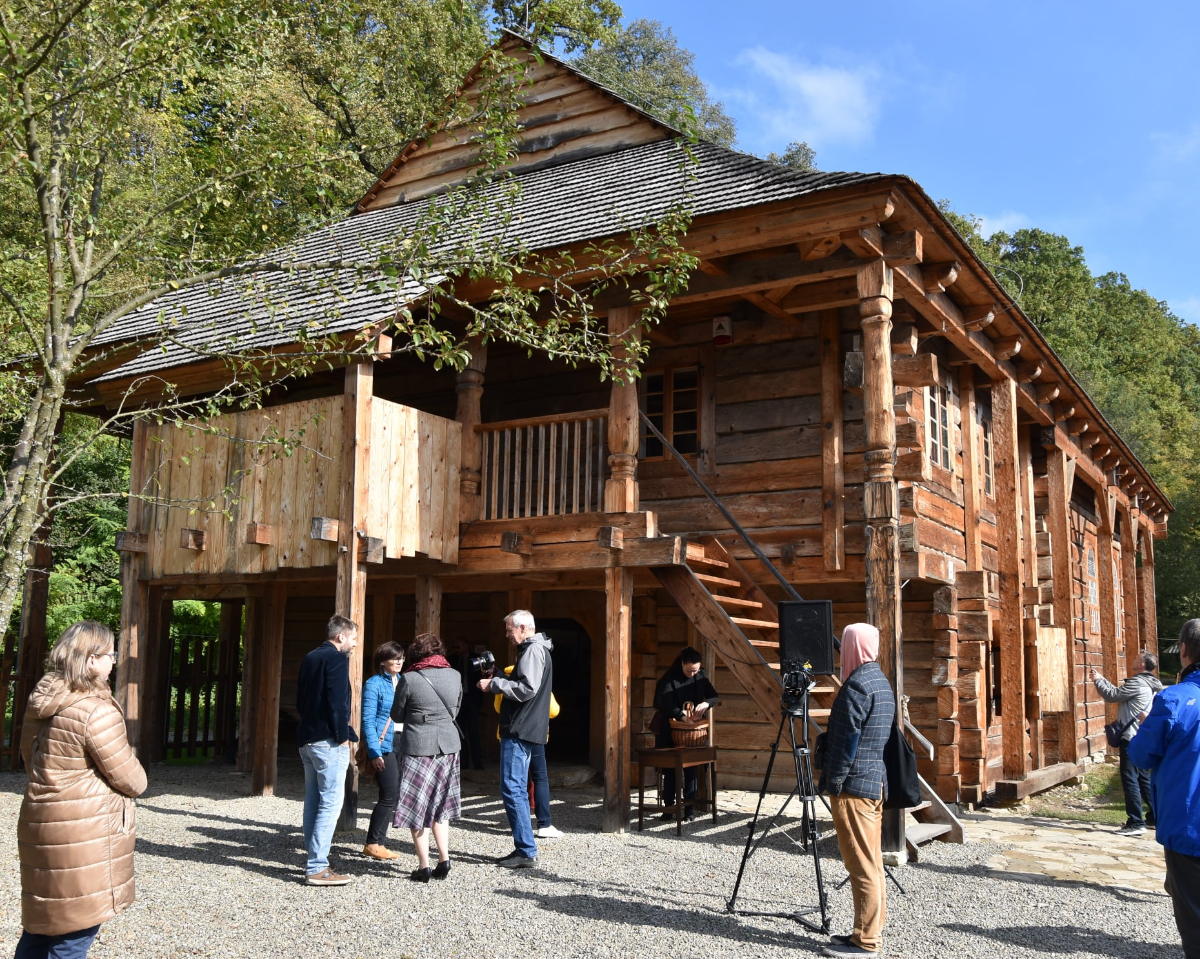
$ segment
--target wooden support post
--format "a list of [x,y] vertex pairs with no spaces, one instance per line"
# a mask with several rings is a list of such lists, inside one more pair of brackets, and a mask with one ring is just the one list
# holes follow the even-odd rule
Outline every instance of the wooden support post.
[[[1107,679],[1118,685],[1123,681],[1123,664],[1119,659],[1116,631],[1116,600],[1114,574],[1114,509],[1106,488],[1096,492],[1096,505],[1101,518],[1096,538],[1096,555],[1099,603],[1101,643],[1103,671]],[[1105,703],[1106,722],[1113,722],[1117,719],[1118,703]]]
[[[625,512],[638,510],[639,494],[636,476],[638,447],[640,438],[637,385],[633,369],[623,361],[626,354],[616,345],[614,351],[619,359],[614,372],[617,378],[624,378],[624,383],[612,382],[607,433],[609,451],[610,476],[605,485],[605,510],[609,512]],[[633,343],[639,335],[632,308],[628,307],[611,308],[608,317],[608,331],[615,344],[628,341]]]
[[[858,269],[857,281],[863,339],[864,373],[863,405],[866,435],[864,499],[865,515],[865,583],[867,619],[881,631],[879,663],[894,688],[898,708],[903,696],[903,659],[900,648],[901,627],[898,522],[898,495],[894,472],[895,450],[895,422],[891,340],[893,283],[893,271],[882,258],[864,264]],[[886,810],[883,822],[883,851],[902,854],[905,850],[904,821],[900,810]]]
[[395,640],[395,618],[396,592],[395,585],[389,585],[378,587],[374,594],[373,617],[373,634],[368,648],[364,648],[363,659],[364,664],[373,664],[375,651],[384,643]]
[[171,632],[174,602],[166,597],[162,586],[151,586],[148,593],[148,614],[142,647],[146,658],[144,677],[145,687],[142,696],[143,720],[139,748],[142,761],[148,763],[160,762],[165,757],[167,716],[170,705],[170,681],[173,651]]
[[[149,553],[122,551],[120,555],[121,606],[119,634],[117,638],[118,661],[116,685],[116,697],[124,712],[129,741],[134,744],[141,744],[145,688],[150,676],[147,653],[150,610],[149,587],[146,581]],[[134,421],[131,446],[130,487],[127,515],[127,531],[138,537],[149,532],[148,505],[140,498],[145,491],[148,430],[145,420]]]
[[1067,629],[1068,697],[1068,712],[1060,719],[1059,742],[1059,761],[1075,763],[1080,761],[1079,736],[1076,714],[1079,692],[1079,684],[1076,673],[1077,653],[1074,630],[1071,560],[1069,503],[1071,491],[1068,484],[1068,465],[1066,453],[1057,446],[1055,429],[1046,429],[1041,432],[1042,444],[1046,451],[1048,495],[1048,524],[1052,548],[1052,581],[1054,620],[1057,627]]
[[632,634],[632,608],[633,570],[621,567],[605,570],[606,597],[605,715],[605,771],[602,828],[605,833],[624,833],[628,828],[630,812],[629,789],[630,730],[629,719],[629,692]]
[[252,796],[273,796],[277,782],[281,676],[287,599],[287,585],[273,582],[267,589],[262,620],[261,650],[256,665],[257,681],[256,725],[252,782]]
[[237,769],[241,772],[253,771],[255,763],[255,743],[257,736],[257,709],[260,668],[263,639],[263,616],[266,604],[264,600],[252,595],[246,599],[241,684],[242,691],[238,725]]
[[240,670],[240,649],[242,629],[243,599],[222,601],[220,613],[217,670],[218,679],[216,692],[214,737],[217,757],[222,759],[236,733],[237,684]]
[[[1022,568],[1021,577],[1022,588],[1036,586],[1039,582],[1037,540],[1034,527],[1034,480],[1030,431],[1020,428],[1018,435],[1018,462],[1020,478],[1020,520]],[[1026,706],[1032,770],[1045,767],[1044,732],[1037,650],[1037,625],[1036,614],[1024,621],[1025,608],[1022,603],[1022,633],[1026,647],[1025,654]]]
[[1136,521],[1130,509],[1123,509],[1121,521],[1121,572],[1125,614],[1122,626],[1126,645],[1127,675],[1134,675],[1141,671],[1141,665],[1137,662],[1142,652],[1139,625],[1141,598],[1137,585],[1136,546]]
[[473,339],[470,344],[470,359],[467,365],[456,377],[457,406],[456,420],[462,424],[460,483],[460,521],[469,523],[478,520],[481,515],[482,444],[476,428],[481,422],[481,399],[487,360],[487,344]]
[[443,591],[441,578],[434,576],[417,576],[416,581],[416,634],[428,632],[440,634]]
[[821,380],[823,555],[825,569],[831,571],[844,569],[845,563],[845,524],[843,400],[839,318],[837,309],[821,312],[819,341]]
[[1030,772],[1025,715],[1025,672],[1021,593],[1021,565],[1016,388],[1015,381],[1006,377],[992,384],[993,448],[997,518],[998,562],[1000,615],[995,627],[1000,643],[1000,668],[1002,699],[1004,774],[1006,779],[1023,779]]
[[[360,537],[366,535],[370,466],[371,419],[373,398],[373,362],[368,361],[351,364],[346,370],[343,409],[342,461],[336,593],[336,613],[351,619],[359,628],[359,640],[349,657],[351,696],[351,724],[357,733],[361,731],[361,692],[363,680],[363,644],[365,637],[366,569],[358,548]],[[352,761],[347,768],[346,794],[339,826],[340,830],[354,830],[357,820],[358,768]]]
[[1159,655],[1157,629],[1155,577],[1154,566],[1153,527],[1144,526],[1141,535],[1140,564],[1137,570],[1139,629],[1141,648],[1155,655]]
[[983,496],[983,485],[981,471],[980,431],[976,406],[974,366],[965,365],[959,369],[959,388],[963,468],[964,526],[967,570],[982,570],[981,531],[979,519],[980,503]]

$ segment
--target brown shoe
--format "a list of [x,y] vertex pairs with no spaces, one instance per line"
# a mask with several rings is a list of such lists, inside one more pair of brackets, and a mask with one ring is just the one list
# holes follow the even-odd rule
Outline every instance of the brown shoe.
[[363,855],[374,859],[387,861],[394,860],[399,858],[399,854],[389,850],[385,847],[379,844],[372,843],[364,846],[363,851]]
[[325,869],[318,873],[307,875],[305,880],[307,885],[328,886],[339,886],[348,884],[351,880],[350,876],[337,874],[332,871],[328,866]]

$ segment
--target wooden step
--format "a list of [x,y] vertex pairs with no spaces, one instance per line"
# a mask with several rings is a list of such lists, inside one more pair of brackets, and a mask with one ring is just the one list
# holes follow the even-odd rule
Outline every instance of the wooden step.
[[708,556],[701,545],[688,543],[686,553],[686,561],[690,564],[694,562],[719,568],[729,568],[729,563],[713,557]]
[[919,846],[931,841],[950,832],[952,827],[949,823],[927,822],[914,822],[910,821],[905,823],[905,831],[906,841],[912,845]]
[[762,609],[763,603],[753,600],[745,599],[738,597],[720,595],[712,594],[714,600],[724,605],[735,606],[751,609]]
[[910,808],[908,811],[914,814],[926,809],[931,808],[932,804],[927,800],[922,802],[918,805]]
[[700,582],[717,586],[741,587],[744,585],[737,580],[725,578],[709,574],[701,573],[693,571],[693,574]]
[[778,623],[762,620],[757,620],[739,617],[730,617],[731,621],[736,625],[743,628],[778,630]]
[[[767,648],[779,650],[780,646],[779,642],[770,640],[754,639],[747,636],[747,642],[752,646],[759,648]],[[779,664],[773,664],[777,667]]]

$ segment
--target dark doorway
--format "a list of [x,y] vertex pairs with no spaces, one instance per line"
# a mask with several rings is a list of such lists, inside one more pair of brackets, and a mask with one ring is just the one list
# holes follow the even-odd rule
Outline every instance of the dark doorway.
[[538,619],[537,624],[538,630],[547,634],[553,642],[554,694],[560,706],[560,715],[550,723],[550,733],[546,749],[547,763],[586,765],[589,761],[591,678],[591,639],[586,631],[575,619]]

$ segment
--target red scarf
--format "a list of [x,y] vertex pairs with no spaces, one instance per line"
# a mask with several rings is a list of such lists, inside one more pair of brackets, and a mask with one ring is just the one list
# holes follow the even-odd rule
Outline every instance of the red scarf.
[[410,665],[404,667],[404,672],[416,671],[433,668],[450,668],[450,664],[446,658],[442,655],[434,654]]

